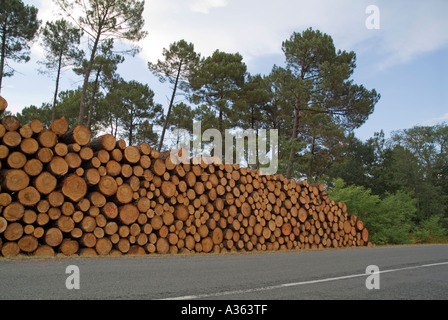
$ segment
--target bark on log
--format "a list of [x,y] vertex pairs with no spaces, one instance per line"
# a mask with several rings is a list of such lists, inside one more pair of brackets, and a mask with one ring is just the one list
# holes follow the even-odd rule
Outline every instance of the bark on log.
[[7,109],[8,105],[7,101],[2,97],[0,95],[0,115],[2,115],[5,111]]
[[[18,130],[20,126],[20,122],[18,118],[14,116],[7,116],[2,118],[1,123],[5,128],[8,131],[16,131]],[[3,103],[1,102],[0,103],[0,112]]]
[[82,125],[78,125],[65,134],[61,137],[60,136],[60,141],[69,144],[77,143],[78,145],[83,146],[87,145],[90,141],[91,137],[91,131],[86,127]]

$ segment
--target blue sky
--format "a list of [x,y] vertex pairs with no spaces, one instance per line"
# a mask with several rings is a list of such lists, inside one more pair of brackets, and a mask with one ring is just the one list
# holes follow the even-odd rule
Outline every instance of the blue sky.
[[[432,125],[448,121],[448,29],[448,0],[417,1],[413,0],[316,0],[312,1],[286,0],[146,0],[145,13],[146,29],[149,33],[148,37],[139,43],[142,50],[136,58],[128,57],[118,72],[127,80],[136,80],[148,84],[155,91],[156,101],[166,106],[170,89],[156,80],[146,67],[147,61],[154,62],[161,57],[163,48],[176,41],[183,39],[194,44],[196,50],[206,57],[216,50],[241,53],[250,73],[268,74],[274,64],[284,66],[284,58],[281,48],[282,41],[288,39],[293,32],[300,32],[311,26],[332,36],[337,49],[357,52],[357,67],[353,76],[354,81],[371,89],[375,88],[382,96],[373,113],[365,124],[355,132],[363,141],[382,129],[388,137],[392,131],[419,125]],[[52,79],[47,76],[38,74],[36,62],[42,58],[42,50],[36,42],[32,47],[31,61],[26,64],[13,64],[17,72],[14,77],[3,79],[2,95],[9,101],[9,111],[16,112],[32,104],[39,106],[52,100],[54,84]],[[24,0],[40,9],[39,17],[44,21],[57,19],[56,8],[51,0]],[[370,5],[375,5],[379,8],[380,30],[366,29],[365,22],[369,16],[365,9]],[[63,75],[61,90],[74,88],[81,84],[81,79],[68,70]]]

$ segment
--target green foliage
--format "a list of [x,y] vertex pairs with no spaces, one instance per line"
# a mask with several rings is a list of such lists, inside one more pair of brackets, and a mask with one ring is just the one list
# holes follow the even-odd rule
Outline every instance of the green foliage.
[[211,56],[206,58],[201,64],[199,68],[193,72],[190,78],[190,84],[194,92],[193,97],[193,101],[197,103],[205,103],[209,106],[215,108],[218,114],[218,130],[223,133],[226,128],[224,125],[224,118],[228,118],[233,103],[238,99],[240,90],[244,84],[247,68],[243,61],[242,56],[238,53],[232,54],[223,52],[216,50]]
[[198,67],[200,60],[200,54],[197,54],[194,50],[194,46],[192,43],[188,43],[184,40],[181,40],[170,45],[169,50],[165,48],[163,50],[164,61],[158,60],[156,64],[148,62],[148,67],[159,79],[159,81],[164,82],[167,80],[174,85],[170,102],[162,131],[161,137],[158,150],[160,151],[164,142],[165,133],[168,127],[176,93],[178,88],[185,92],[189,91],[189,84],[188,80],[194,70]]
[[2,0],[0,7],[0,41],[1,45],[0,56],[0,93],[1,91],[3,78],[13,76],[15,70],[8,64],[8,60],[19,62],[28,62],[30,59],[30,44],[37,34],[41,21],[37,19],[38,8],[26,5],[20,0]]
[[[118,39],[133,41],[140,41],[147,35],[147,31],[143,31],[144,21],[142,16],[144,9],[144,1],[132,0],[118,0],[114,1],[106,0],[54,0],[63,12],[74,21],[89,38],[91,46],[90,57],[84,75],[84,80],[81,93],[81,99],[79,107],[78,123],[83,124],[85,120],[85,111],[90,74],[92,70],[96,55],[101,42]],[[134,55],[139,51],[135,46],[133,49],[128,52]],[[79,16],[75,16],[74,13],[79,13]]]
[[420,223],[415,229],[412,236],[414,241],[418,243],[448,243],[448,233],[446,227],[447,223],[446,219],[439,215],[433,215],[428,218]]
[[154,103],[154,93],[148,86],[135,81],[128,82],[121,80],[115,84],[114,88],[109,93],[107,99],[109,106],[114,110],[114,114],[117,119],[117,123],[122,129],[122,136],[126,138],[130,146],[136,142],[134,140],[137,134],[140,142],[146,139],[154,141],[154,133],[148,121],[155,122],[162,117],[162,106]]
[[[292,168],[297,158],[297,150],[293,149],[289,150],[289,162],[286,174],[288,178],[302,174],[313,175],[313,164],[317,143],[322,146],[318,139],[326,140],[324,128],[328,127],[334,133],[336,128],[349,131],[361,126],[373,111],[375,105],[381,97],[374,89],[369,91],[364,86],[355,84],[350,79],[356,66],[356,56],[355,52],[337,51],[330,36],[319,31],[310,28],[300,33],[294,32],[288,40],[284,41],[282,47],[285,54],[288,72],[282,79],[284,94],[291,95],[289,99],[294,107],[290,115],[292,123],[291,139],[300,139],[309,141],[310,160],[308,164],[308,170],[304,172],[293,172]],[[319,128],[319,132],[307,130],[306,127],[310,120],[315,121],[320,119],[321,124]],[[323,117],[311,116],[313,115],[328,115],[323,122]],[[307,127],[312,128],[312,123]]]
[[372,240],[378,243],[397,244],[401,244],[410,243],[410,235],[414,225],[415,214],[417,210],[416,205],[416,201],[409,194],[399,191],[394,194],[387,194],[380,202],[375,210],[375,219],[371,219],[370,223],[372,226]]
[[19,120],[21,124],[27,124],[34,120],[35,119],[39,119],[47,128],[51,123],[51,105],[47,103],[43,103],[41,107],[40,108],[33,105],[26,107],[23,108],[20,113],[17,113],[16,116]]
[[41,37],[42,45],[41,45],[45,52],[45,60],[38,62],[51,72],[52,71],[59,70],[65,67],[76,65],[81,63],[84,53],[79,47],[82,34],[80,30],[64,19],[61,19],[54,22],[47,22],[45,26],[42,30],[42,35]]
[[346,204],[348,209],[349,214],[353,214],[357,215],[359,219],[363,221],[365,226],[370,231],[370,238],[373,243],[380,244],[401,244],[410,242],[411,231],[414,226],[413,221],[416,211],[416,201],[411,198],[408,194],[400,191],[394,194],[387,194],[383,199],[376,195],[372,194],[370,189],[366,189],[360,186],[346,186],[342,179],[337,179],[333,181],[334,187],[328,190],[331,199],[335,201],[340,201]]
[[45,52],[45,60],[38,62],[48,69],[40,72],[51,74],[56,71],[56,81],[53,105],[52,120],[54,120],[56,116],[56,108],[60,77],[64,68],[78,64],[81,62],[84,52],[78,48],[82,34],[80,30],[63,19],[52,22],[47,22],[42,31],[42,46]]

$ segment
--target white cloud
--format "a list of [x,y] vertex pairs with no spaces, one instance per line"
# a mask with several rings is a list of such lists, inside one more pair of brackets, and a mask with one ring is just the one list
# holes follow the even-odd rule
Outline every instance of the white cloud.
[[426,126],[434,126],[440,124],[441,124],[448,121],[448,113],[446,113],[441,116],[424,121],[419,125]]
[[217,7],[223,7],[227,6],[228,2],[227,0],[197,0],[195,1],[189,5],[189,7],[193,12],[197,12],[205,14],[209,13],[210,9]]
[[377,41],[379,52],[383,57],[379,65],[382,69],[398,64],[408,63],[422,55],[447,46],[448,42],[447,24],[446,13],[448,10],[448,2],[444,1],[432,0],[434,1],[418,2],[419,1],[392,3],[388,4],[382,11],[382,37]]
[[[448,4],[446,0],[417,1],[399,0],[386,2],[378,0],[317,0],[313,1],[297,0],[162,0],[147,0],[144,15],[146,23],[145,29],[149,31],[149,36],[138,44],[143,48],[140,57],[146,61],[155,61],[162,58],[162,50],[174,42],[182,39],[194,43],[196,50],[207,56],[217,49],[228,52],[240,52],[248,65],[254,59],[258,59],[264,56],[282,55],[281,45],[294,31],[301,32],[310,26],[332,36],[338,49],[353,50],[360,56],[371,58],[369,63],[376,72],[397,64],[408,63],[426,53],[434,51],[448,45],[447,20]],[[381,23],[381,30],[369,30],[364,26],[368,15],[365,8],[374,3],[380,9]],[[43,21],[56,19],[56,7],[53,1],[38,0],[39,16]],[[40,55],[42,51],[36,44],[32,51]],[[24,0],[31,4],[36,1]]]

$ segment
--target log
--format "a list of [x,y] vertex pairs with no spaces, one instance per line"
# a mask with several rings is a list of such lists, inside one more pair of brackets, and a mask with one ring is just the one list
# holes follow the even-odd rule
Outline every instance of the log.
[[80,167],[82,163],[82,160],[79,154],[74,152],[69,152],[65,155],[64,159],[70,169],[76,169]]
[[83,175],[85,180],[89,187],[90,186],[96,185],[100,182],[101,178],[100,174],[98,169],[94,168],[90,168],[86,170],[85,170]]
[[8,225],[8,224],[7,220],[3,217],[0,216],[0,234],[4,232],[6,229]]
[[170,246],[168,240],[164,238],[158,238],[156,244],[156,249],[158,253],[163,254],[167,254],[169,251]]
[[58,191],[51,191],[53,192],[49,193],[48,198],[47,196],[50,205],[53,207],[61,207],[64,202],[64,196],[62,192]]
[[38,137],[38,141],[41,146],[47,148],[51,148],[55,146],[58,141],[57,135],[52,131],[48,129],[44,129],[39,135]]
[[75,202],[79,201],[86,195],[87,191],[87,185],[84,179],[74,174],[72,174],[65,178],[64,179],[62,187],[62,192],[66,197]]
[[361,220],[357,220],[356,223],[356,228],[358,231],[362,231],[364,228],[364,224]]
[[69,125],[67,121],[64,116],[62,117],[54,120],[50,125],[50,130],[58,136],[61,136],[68,132]]
[[4,135],[2,139],[2,143],[8,147],[10,148],[14,148],[20,145],[22,138],[20,134],[16,131],[7,131]]
[[25,124],[26,125],[22,125],[19,129],[19,132],[23,139],[24,138],[31,138],[33,135],[34,134],[29,125]]
[[4,208],[3,213],[3,218],[7,220],[9,222],[13,222],[21,220],[24,215],[25,211],[25,209],[22,203],[18,202],[12,202]]
[[18,222],[14,222],[9,224],[8,224],[3,234],[3,238],[9,241],[15,241],[19,240],[22,236],[24,232],[22,224]]
[[115,196],[116,200],[120,203],[122,204],[126,204],[130,203],[133,199],[133,196],[134,192],[129,184],[125,183],[119,186],[118,187]]
[[55,157],[53,157],[53,158],[48,165],[48,171],[52,173],[54,175],[59,177],[63,176],[68,172],[69,166],[65,159],[61,157],[57,156]]
[[131,204],[127,204],[119,208],[119,218],[122,223],[126,225],[130,225],[136,222],[138,218],[139,214],[139,210],[138,209],[135,205]]
[[37,158],[40,162],[45,163],[45,164],[50,162],[52,159],[54,155],[52,149],[48,148],[40,148],[37,153]]
[[97,240],[95,245],[95,249],[98,254],[101,255],[105,255],[109,254],[112,249],[113,245],[110,239],[106,237],[104,237],[102,238]]
[[166,171],[165,161],[161,159],[157,159],[153,162],[152,163],[152,170],[154,173],[155,174],[159,176],[163,176],[163,175]]
[[[8,131],[16,131],[18,130],[20,126],[20,122],[18,118],[14,116],[6,116],[1,119],[1,123],[5,128]],[[0,101],[0,106],[2,105],[2,101],[1,103]],[[1,106],[0,109],[1,111]]]
[[80,228],[85,232],[88,233],[90,233],[94,231],[97,225],[96,222],[95,218],[91,216],[85,216],[81,222]]
[[116,137],[110,134],[105,134],[89,142],[87,145],[89,147],[95,152],[103,149],[107,151],[111,151],[115,149],[116,145]]
[[105,164],[110,160],[110,156],[109,152],[103,149],[102,149],[98,151],[94,154],[94,157],[98,159],[100,163],[101,164]]
[[6,159],[8,156],[10,151],[8,147],[5,145],[0,144],[0,159]]
[[187,221],[187,220],[190,215],[190,214],[186,206],[184,205],[178,205],[176,208],[175,215],[176,219],[180,220],[181,221]]
[[106,235],[111,235],[109,236],[116,234],[118,231],[118,224],[114,221],[110,221],[105,225],[104,230]]
[[34,155],[39,149],[39,144],[36,139],[32,138],[26,138],[21,141],[20,146],[21,151],[27,155]]
[[67,256],[71,256],[76,254],[78,252],[79,248],[79,242],[75,240],[69,239],[64,239],[61,244],[59,248],[59,251],[63,254]]
[[79,145],[79,146],[83,146],[87,145],[90,141],[91,137],[91,133],[89,129],[86,127],[82,125],[78,125],[65,134],[61,137],[60,136],[60,141],[65,143],[67,144],[71,144],[75,143]]
[[4,206],[3,207],[7,206],[12,202],[12,198],[10,194],[8,193],[0,193],[0,206]]
[[117,206],[115,203],[111,202],[107,202],[102,208],[102,212],[107,218],[111,220],[115,219],[118,215],[119,211]]
[[34,180],[34,187],[42,194],[47,195],[54,191],[57,185],[57,180],[55,176],[46,171],[42,171]]
[[39,191],[35,188],[31,186],[28,186],[18,192],[17,198],[20,203],[25,206],[32,206],[36,204],[40,201],[41,197],[41,195]]
[[50,246],[46,245],[41,245],[34,251],[33,255],[39,257],[50,257],[55,255],[54,249]]
[[[97,240],[96,236],[92,233],[84,233],[81,238],[80,241],[80,242],[84,247],[89,248],[94,248],[96,244]],[[96,252],[94,249],[94,253],[96,256]]]
[[93,152],[92,148],[85,146],[84,146],[80,149],[79,154],[79,156],[83,161],[87,161],[92,159],[94,155],[94,150]]
[[26,173],[26,172],[20,169],[12,169],[8,170],[3,170],[0,172],[0,176],[3,177],[3,181],[1,186],[3,190],[13,192],[19,191],[25,188],[29,185],[29,177]]
[[173,182],[168,181],[164,181],[163,183],[162,181],[161,190],[162,192],[165,197],[170,198],[174,196],[176,191],[176,187]]
[[124,157],[125,161],[131,164],[135,164],[139,162],[141,156],[140,152],[138,148],[133,146],[129,146],[125,148],[124,153]]
[[366,244],[368,241],[369,237],[369,233],[368,229],[364,227],[362,231],[362,239]]
[[124,253],[128,253],[129,249],[130,251],[130,245],[131,247],[129,240],[125,238],[121,238],[117,244],[116,243],[116,247],[120,252]]
[[17,152],[12,152],[7,158],[7,163],[10,168],[15,169],[20,169],[24,167],[27,161],[26,155],[21,152],[19,152],[15,151]]
[[111,196],[117,193],[118,185],[116,181],[113,177],[107,175],[102,177],[101,178],[97,186],[99,191],[106,196]]
[[206,253],[208,253],[212,251],[214,245],[213,241],[211,237],[206,237],[201,240],[202,251]]
[[44,127],[43,122],[37,119],[33,119],[29,124],[30,127],[33,132],[33,133],[38,134],[43,131]]
[[350,221],[351,220],[347,220],[345,221],[344,221],[343,225],[343,229],[346,234],[350,233],[351,231],[351,226],[352,228]]
[[113,177],[120,175],[121,171],[121,165],[118,161],[114,160],[109,160],[106,164],[106,170],[107,174]]
[[213,244],[218,245],[222,243],[223,239],[223,232],[221,228],[215,228],[212,233],[212,240]]
[[2,97],[0,95],[0,115],[2,115],[5,111],[7,109],[8,105],[7,101]]
[[68,147],[65,143],[59,142],[53,147],[54,152],[57,156],[64,157],[67,155],[68,151]]
[[57,226],[62,232],[66,233],[70,233],[75,227],[75,223],[71,217],[67,216],[61,216],[57,221]]
[[21,251],[28,253],[32,253],[37,249],[38,245],[38,241],[34,236],[30,235],[25,235],[18,241],[18,245]]
[[16,256],[20,253],[20,249],[17,243],[15,242],[7,242],[2,246],[1,251],[2,255],[5,257]]

